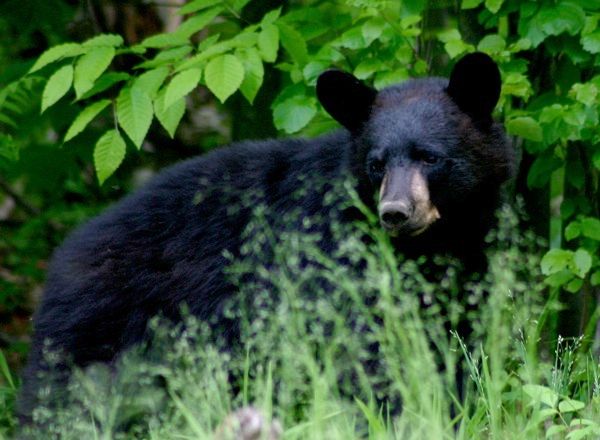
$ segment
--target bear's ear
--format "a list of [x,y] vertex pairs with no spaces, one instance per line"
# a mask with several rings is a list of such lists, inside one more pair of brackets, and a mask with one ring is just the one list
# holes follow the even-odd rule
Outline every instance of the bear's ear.
[[487,54],[476,52],[467,55],[457,62],[452,71],[447,89],[447,92],[461,110],[468,114],[476,120],[480,121],[491,122],[491,114],[499,99],[501,86],[500,72],[495,62]]
[[327,112],[336,120],[352,132],[356,132],[360,129],[370,116],[371,108],[378,92],[366,85],[349,73],[338,70],[328,70],[321,74],[317,80],[316,91],[319,100]]

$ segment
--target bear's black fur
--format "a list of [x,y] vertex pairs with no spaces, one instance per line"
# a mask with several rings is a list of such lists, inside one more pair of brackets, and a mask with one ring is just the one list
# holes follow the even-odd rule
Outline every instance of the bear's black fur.
[[[499,201],[500,186],[511,174],[514,158],[501,126],[492,121],[491,114],[500,94],[500,75],[491,58],[478,53],[465,56],[454,68],[450,81],[440,78],[416,79],[376,92],[345,72],[327,71],[319,79],[316,92],[322,104],[347,130],[309,140],[289,139],[240,143],[176,165],[155,176],[147,185],[75,231],[55,253],[49,269],[44,296],[34,321],[35,331],[21,399],[20,414],[26,419],[36,401],[37,374],[45,369],[42,354],[44,346],[66,353],[76,365],[83,366],[96,361],[110,362],[126,348],[142,340],[149,319],[158,313],[176,320],[183,303],[195,316],[218,321],[225,300],[235,292],[222,272],[228,263],[225,252],[238,256],[243,232],[251,216],[253,204],[262,203],[272,219],[299,208],[299,218],[324,213],[324,187],[310,182],[336,182],[351,174],[363,201],[379,212],[382,225],[388,230],[399,250],[410,256],[440,252],[455,255],[476,269],[483,263],[484,236],[493,225],[493,217]],[[290,197],[302,186],[305,190],[300,198]]]

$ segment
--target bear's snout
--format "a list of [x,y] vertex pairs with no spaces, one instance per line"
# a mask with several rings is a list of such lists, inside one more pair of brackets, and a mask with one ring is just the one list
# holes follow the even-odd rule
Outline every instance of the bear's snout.
[[423,175],[418,169],[408,167],[397,167],[388,170],[384,176],[380,190],[380,198],[378,210],[380,222],[383,228],[393,236],[405,235],[410,236],[416,236],[428,229],[430,225],[440,218],[439,212],[430,200],[427,182]]
[[410,218],[412,214],[412,207],[407,204],[400,201],[383,202],[380,208],[380,220],[383,226],[387,229],[400,229]]

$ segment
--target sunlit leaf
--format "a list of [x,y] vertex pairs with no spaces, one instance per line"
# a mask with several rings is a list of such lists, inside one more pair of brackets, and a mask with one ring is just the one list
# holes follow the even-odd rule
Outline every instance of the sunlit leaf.
[[305,40],[299,32],[290,26],[284,23],[278,23],[277,26],[279,27],[281,44],[297,64],[302,65],[306,64],[308,61],[308,52]]
[[574,412],[579,411],[584,408],[586,407],[585,403],[581,402],[581,401],[569,399],[564,399],[566,400],[563,400],[559,403],[558,408],[561,413]]
[[299,95],[285,100],[274,106],[273,114],[275,126],[280,130],[290,133],[294,133],[306,126],[315,115],[317,110],[316,101],[310,97]]
[[110,65],[115,54],[115,48],[107,46],[100,46],[91,49],[77,61],[75,68],[73,85],[76,92],[77,97],[81,97],[82,95],[93,87],[94,83]]
[[95,82],[92,88],[90,89],[77,99],[82,100],[87,99],[106,90],[110,88],[114,85],[120,82],[128,80],[131,76],[129,74],[122,72],[106,72],[99,77]]
[[507,133],[514,135],[519,136],[525,139],[537,142],[541,142],[543,139],[543,132],[539,123],[534,119],[530,117],[518,117],[508,121],[506,124]]
[[573,259],[573,252],[568,250],[558,249],[551,249],[546,253],[542,259],[541,264],[541,270],[544,275],[549,275],[560,271],[564,269],[569,267],[572,263]]
[[117,117],[120,125],[137,147],[140,148],[152,121],[153,115],[153,108],[151,98],[144,91],[139,88],[133,88],[127,87],[121,91],[117,100]]
[[261,31],[258,36],[258,47],[262,57],[265,61],[270,62],[274,62],[276,59],[279,46],[279,31],[278,27],[272,24],[264,25]]
[[113,129],[105,133],[97,142],[94,149],[94,163],[99,183],[103,184],[106,179],[114,173],[124,159],[126,150],[126,145],[118,131]]
[[185,70],[173,77],[167,87],[164,99],[164,105],[167,107],[188,94],[197,87],[202,75],[201,69],[197,68],[194,68]]
[[73,68],[70,64],[62,67],[51,76],[46,84],[42,95],[41,112],[44,112],[49,107],[54,104],[68,92],[73,82]]
[[63,141],[67,142],[78,134],[82,132],[89,123],[104,109],[112,102],[108,99],[104,99],[96,102],[90,105],[80,112],[79,114],[72,123],[67,132]]
[[244,78],[244,67],[240,61],[235,56],[227,54],[215,58],[210,61],[206,67],[205,78],[207,87],[213,92],[222,103],[239,88]]
[[219,4],[223,2],[223,0],[194,0],[185,4],[178,12],[178,13],[182,15],[191,13]]
[[558,401],[558,394],[550,388],[544,386],[532,384],[527,384],[523,386],[523,391],[533,399],[536,403],[542,403],[551,407],[555,407]]
[[587,218],[582,218],[580,222],[582,234],[587,237],[600,242],[600,219],[589,217],[585,217]]
[[117,47],[122,46],[124,42],[122,37],[120,35],[110,34],[101,34],[86,41],[81,45],[86,48],[101,46],[108,46]]
[[41,55],[29,71],[30,74],[42,68],[51,63],[62,59],[76,56],[81,54],[84,50],[80,44],[72,43],[66,43],[50,48]]
[[172,103],[167,107],[164,105],[165,89],[160,93],[159,93],[154,102],[155,115],[160,123],[169,134],[171,138],[173,138],[176,130],[185,112],[185,99],[182,97]]
[[248,101],[252,103],[262,84],[264,76],[264,67],[260,56],[257,50],[253,48],[236,52],[236,54],[242,63],[245,71],[243,80],[239,88],[241,92]]
[[592,264],[592,258],[588,251],[584,249],[580,248],[574,254],[573,258],[575,269],[575,273],[581,278],[585,277],[591,268]]
[[169,69],[166,67],[160,67],[146,72],[134,80],[132,87],[135,88],[139,88],[149,95],[152,99],[155,97],[159,89],[167,77],[169,73]]

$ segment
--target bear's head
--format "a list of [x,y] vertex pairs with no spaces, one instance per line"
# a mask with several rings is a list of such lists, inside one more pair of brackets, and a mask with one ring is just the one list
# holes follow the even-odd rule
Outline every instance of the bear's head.
[[492,122],[492,112],[499,98],[501,85],[499,68],[490,57],[482,53],[465,55],[455,66],[449,80],[441,78],[413,79],[377,92],[348,73],[336,70],[325,71],[319,78],[317,84],[317,96],[327,112],[351,132],[353,145],[353,170],[362,186],[376,203],[381,225],[393,236],[417,236],[434,225],[460,216],[475,215],[480,204],[497,194],[501,184],[512,174],[514,157],[501,125]]

